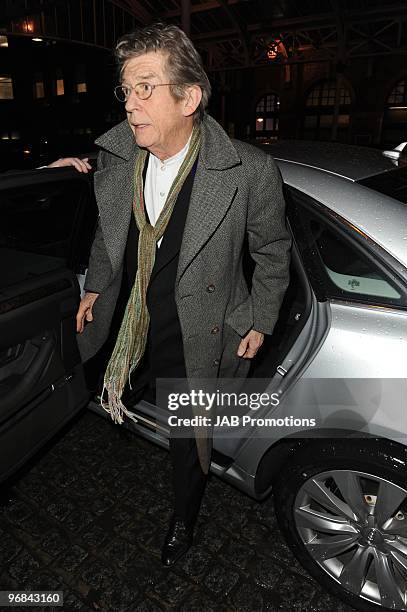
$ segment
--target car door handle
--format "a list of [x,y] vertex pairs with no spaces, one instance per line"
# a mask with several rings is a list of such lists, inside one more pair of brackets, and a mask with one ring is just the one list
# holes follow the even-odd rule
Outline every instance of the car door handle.
[[41,343],[37,354],[33,360],[32,365],[28,366],[27,371],[22,374],[18,384],[14,385],[12,390],[4,394],[0,399],[0,423],[9,417],[12,412],[15,412],[16,406],[24,406],[24,400],[30,396],[42,374],[55,348],[55,340],[53,334],[46,332],[41,336]]
[[23,306],[34,302],[70,288],[72,286],[69,280],[65,278],[57,280],[32,289],[23,291],[22,293],[10,298],[0,300],[0,314],[5,314]]

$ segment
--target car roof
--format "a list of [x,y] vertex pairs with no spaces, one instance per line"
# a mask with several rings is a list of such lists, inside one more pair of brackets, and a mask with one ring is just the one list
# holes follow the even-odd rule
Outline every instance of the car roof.
[[[337,174],[311,166],[278,159],[275,159],[280,169],[285,184],[295,188],[321,203],[342,217],[356,229],[364,233],[397,259],[403,266],[407,268],[407,204]],[[392,169],[397,172],[394,165],[392,163]]]
[[280,140],[269,143],[255,142],[254,144],[268,153],[277,160],[284,160],[313,167],[342,176],[350,180],[357,181],[372,175],[395,169],[394,163],[382,154],[382,150],[365,147],[328,142],[293,140]]

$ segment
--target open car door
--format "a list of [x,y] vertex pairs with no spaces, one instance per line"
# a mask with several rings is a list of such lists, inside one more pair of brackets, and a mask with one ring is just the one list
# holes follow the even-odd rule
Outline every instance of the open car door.
[[76,340],[76,327],[75,318],[80,298],[80,287],[78,282],[85,271],[96,218],[96,209],[90,177],[71,169],[45,169],[3,174],[0,178],[0,483],[14,472],[65,424],[89,399]]

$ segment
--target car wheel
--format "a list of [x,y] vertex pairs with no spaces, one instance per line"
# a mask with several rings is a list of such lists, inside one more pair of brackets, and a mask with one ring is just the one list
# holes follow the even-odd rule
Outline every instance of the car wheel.
[[390,610],[407,610],[407,455],[401,446],[379,440],[326,440],[313,443],[297,453],[285,467],[284,473],[274,487],[275,508],[280,527],[296,557],[308,572],[327,590],[358,610],[367,611]]

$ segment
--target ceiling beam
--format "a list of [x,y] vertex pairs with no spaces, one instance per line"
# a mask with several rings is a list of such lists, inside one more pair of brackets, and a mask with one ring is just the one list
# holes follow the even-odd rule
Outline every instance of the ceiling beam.
[[113,4],[127,11],[133,15],[141,24],[146,25],[152,21],[152,17],[148,11],[136,0],[108,0]]
[[345,61],[346,57],[346,43],[345,26],[344,21],[341,10],[339,5],[338,0],[330,0],[331,5],[334,13],[337,31],[337,56],[338,62]]
[[243,45],[244,63],[248,65],[250,62],[249,41],[249,37],[247,31],[247,26],[238,19],[233,12],[229,7],[227,0],[219,0],[220,3],[224,11],[231,22],[239,33]]
[[[191,13],[198,13],[216,9],[222,8],[222,3],[218,0],[208,0],[210,1],[205,1],[198,4],[191,4]],[[162,13],[161,16],[164,19],[176,17],[181,17],[181,10],[176,9],[168,11]],[[226,4],[230,6],[238,3],[242,0],[228,0]]]
[[[267,35],[268,34],[301,30],[314,31],[324,28],[332,28],[337,29],[336,15],[332,12],[308,16],[291,18],[281,18],[275,19],[267,25],[263,23],[252,23],[247,26],[247,32],[251,33]],[[396,14],[399,20],[407,20],[407,4],[384,8],[362,11],[353,11],[343,12],[343,19],[346,24],[361,23],[380,21],[387,19],[392,19]],[[197,42],[207,42],[220,40],[224,41],[230,38],[236,38],[237,33],[236,29],[225,29],[199,33],[192,36],[192,39]]]
[[[348,11],[341,11],[343,18],[347,21],[357,18],[363,21],[368,15],[371,20],[379,20],[385,17],[399,17],[406,14],[407,10],[406,3],[402,3],[398,2],[391,5],[361,11],[356,10]],[[333,24],[336,16],[331,12],[305,16],[300,16],[289,18],[276,18],[272,20],[272,25],[282,26],[290,25],[294,26],[297,22],[301,28],[306,24],[313,24],[315,19],[329,20]],[[220,0],[205,0],[199,4],[191,4],[191,14],[222,8]],[[181,16],[181,9],[176,9],[161,13],[163,19]],[[226,0],[229,6],[241,3],[243,0]]]

